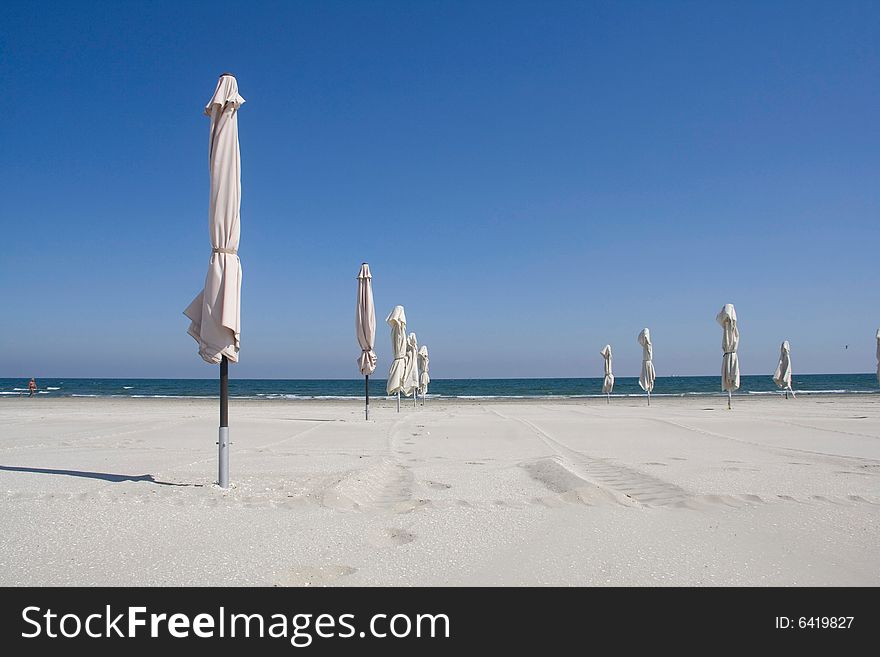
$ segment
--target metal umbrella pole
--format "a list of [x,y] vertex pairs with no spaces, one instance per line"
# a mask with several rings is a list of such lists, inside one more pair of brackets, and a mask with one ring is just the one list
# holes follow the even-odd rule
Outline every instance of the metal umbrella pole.
[[229,436],[228,413],[228,360],[225,355],[221,357],[220,370],[220,421],[218,445],[219,445],[219,470],[218,483],[220,488],[227,489],[229,486]]
[[369,376],[365,374],[365,419],[369,421]]

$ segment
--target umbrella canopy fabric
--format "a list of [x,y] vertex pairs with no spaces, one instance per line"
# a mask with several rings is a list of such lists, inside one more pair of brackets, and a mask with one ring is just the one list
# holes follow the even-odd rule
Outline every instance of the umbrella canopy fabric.
[[206,362],[219,364],[224,355],[232,362],[237,362],[240,346],[240,300],[242,273],[238,252],[240,236],[240,154],[238,132],[238,110],[245,101],[239,94],[237,82],[233,76],[224,74],[220,78],[213,96],[205,108],[205,113],[211,120],[209,148],[210,195],[209,218],[209,231],[212,251],[204,287],[183,313],[192,321],[187,332],[199,343],[199,354]]
[[416,334],[413,332],[409,334],[406,347],[404,380],[401,391],[404,396],[408,396],[418,389],[419,381],[418,374],[417,359],[418,347]]
[[407,346],[406,341],[406,318],[403,306],[397,305],[385,320],[391,326],[392,361],[386,385],[387,394],[392,395],[401,391],[404,383],[405,363]]
[[774,381],[779,388],[791,388],[792,380],[792,369],[790,351],[790,345],[787,340],[782,343],[779,362],[773,377]]
[[716,317],[717,323],[723,328],[722,345],[723,354],[721,382],[723,391],[733,392],[740,387],[740,370],[737,352],[739,336],[736,313],[733,304],[725,304]]
[[650,393],[653,389],[656,377],[654,367],[652,360],[653,356],[653,351],[649,329],[645,327],[640,333],[638,337],[638,343],[643,347],[642,366],[639,380],[639,384],[642,389]]
[[612,393],[614,382],[614,376],[612,372],[612,351],[610,345],[606,345],[600,352],[604,359],[604,365],[605,371],[602,391],[604,395]]
[[427,346],[424,345],[419,348],[418,355],[419,383],[419,394],[426,395],[429,383],[430,383],[429,368],[429,358]]
[[876,354],[878,363],[877,370],[877,374],[878,384],[880,384],[880,329],[878,329],[876,334],[877,346],[877,350]]
[[358,274],[358,287],[355,324],[357,340],[362,351],[358,361],[359,370],[363,376],[368,376],[374,373],[377,363],[377,356],[373,350],[375,342],[376,324],[371,279],[371,272],[367,263],[363,263]]

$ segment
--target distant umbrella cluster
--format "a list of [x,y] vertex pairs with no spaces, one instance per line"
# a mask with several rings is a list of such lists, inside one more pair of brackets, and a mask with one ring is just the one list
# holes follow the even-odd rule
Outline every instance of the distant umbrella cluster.
[[[739,332],[734,304],[725,304],[716,317],[716,321],[722,328],[722,357],[721,390],[728,393],[728,408],[732,408],[732,393],[740,388],[740,366],[737,352],[739,344]],[[638,335],[637,340],[642,348],[642,363],[639,379],[639,386],[647,393],[648,405],[650,405],[650,396],[653,389],[656,376],[653,363],[653,349],[649,328],[644,328]],[[792,372],[791,349],[789,340],[782,341],[778,364],[772,379],[778,388],[784,392],[786,398],[795,396],[792,386]],[[602,391],[606,396],[609,403],[615,380],[612,368],[612,349],[610,344],[606,344],[599,353],[604,358],[604,378]],[[876,333],[877,346],[877,380],[880,385],[880,328]]]
[[[396,305],[385,320],[391,329],[392,359],[386,384],[386,395],[397,395],[397,410],[400,410],[400,395],[413,397],[414,407],[418,402],[418,398],[421,394],[423,405],[430,380],[428,351],[426,346],[419,347],[416,334],[412,332],[407,335],[407,321],[404,306]],[[365,377],[365,417],[369,420],[369,394],[368,381],[376,366],[376,357],[373,351],[375,340],[375,311],[372,292],[372,277],[367,263],[363,263],[358,278],[358,291],[356,311],[356,336],[363,352],[358,360],[360,371]]]

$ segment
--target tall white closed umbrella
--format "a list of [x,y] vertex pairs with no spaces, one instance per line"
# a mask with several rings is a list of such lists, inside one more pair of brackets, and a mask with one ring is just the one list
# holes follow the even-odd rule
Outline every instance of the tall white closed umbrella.
[[876,334],[877,348],[876,355],[878,363],[877,368],[877,374],[878,384],[880,384],[880,329],[878,329]]
[[650,395],[653,389],[656,377],[654,367],[652,360],[653,356],[653,351],[649,329],[645,327],[638,336],[638,341],[643,349],[641,373],[640,372],[639,383],[640,387],[647,392],[648,405],[650,406]]
[[237,362],[240,346],[240,299],[242,272],[238,251],[240,236],[240,200],[241,196],[240,155],[238,132],[238,110],[245,101],[239,94],[236,78],[229,74],[222,74],[213,95],[205,108],[205,114],[210,117],[209,158],[210,187],[209,228],[211,255],[204,287],[183,313],[192,321],[187,332],[199,343],[199,354],[208,363],[220,365],[219,484],[221,488],[228,488],[229,433],[228,428],[228,361]]
[[358,359],[358,366],[361,373],[365,378],[365,419],[369,420],[369,376],[374,372],[377,362],[377,357],[373,349],[375,340],[376,324],[371,279],[371,274],[368,263],[362,263],[358,276],[358,286],[355,324],[357,340],[361,349],[361,354]]
[[737,352],[739,340],[739,334],[735,309],[733,304],[725,304],[716,317],[716,321],[723,328],[722,343],[723,357],[721,378],[722,390],[728,392],[728,409],[732,408],[732,392],[740,388],[740,369]]
[[613,390],[614,380],[614,376],[612,370],[612,351],[610,345],[605,345],[600,352],[604,359],[604,378],[602,391],[607,397],[607,403],[610,403],[610,395]]
[[419,381],[419,393],[422,397],[422,401],[423,405],[430,381],[429,370],[429,358],[427,346],[423,345],[419,348],[418,357]]
[[406,318],[403,306],[397,305],[385,320],[391,328],[392,360],[386,385],[386,393],[390,395],[397,394],[397,410],[400,411],[400,393],[404,384],[407,345],[406,338]]
[[789,391],[794,398],[792,387],[792,368],[789,342],[787,340],[782,343],[778,365],[774,374],[773,379],[778,387],[785,390],[785,396],[787,400]]
[[416,334],[413,332],[408,335],[406,350],[405,364],[404,383],[401,391],[404,396],[408,396],[412,393],[414,400],[414,407],[416,404],[416,397],[419,384],[417,360],[418,356],[418,347]]

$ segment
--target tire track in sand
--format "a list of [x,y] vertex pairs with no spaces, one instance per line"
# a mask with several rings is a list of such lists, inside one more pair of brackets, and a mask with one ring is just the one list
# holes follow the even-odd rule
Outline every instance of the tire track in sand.
[[[555,439],[533,422],[522,418],[510,417],[494,409],[491,411],[505,420],[518,422],[526,426],[538,436],[560,459],[561,465],[587,483],[592,484],[614,495],[621,503],[630,505],[634,502],[647,506],[690,506],[691,502],[696,499],[693,494],[676,485],[635,469],[605,459],[595,458],[573,449]],[[720,497],[710,501],[724,502]]]
[[393,422],[388,429],[387,438],[387,454],[381,456],[379,462],[349,473],[323,493],[323,503],[326,507],[342,510],[364,510],[369,509],[390,511],[396,513],[405,513],[428,503],[426,500],[413,499],[414,476],[410,468],[401,462],[401,451],[395,441],[410,418],[404,417]]

